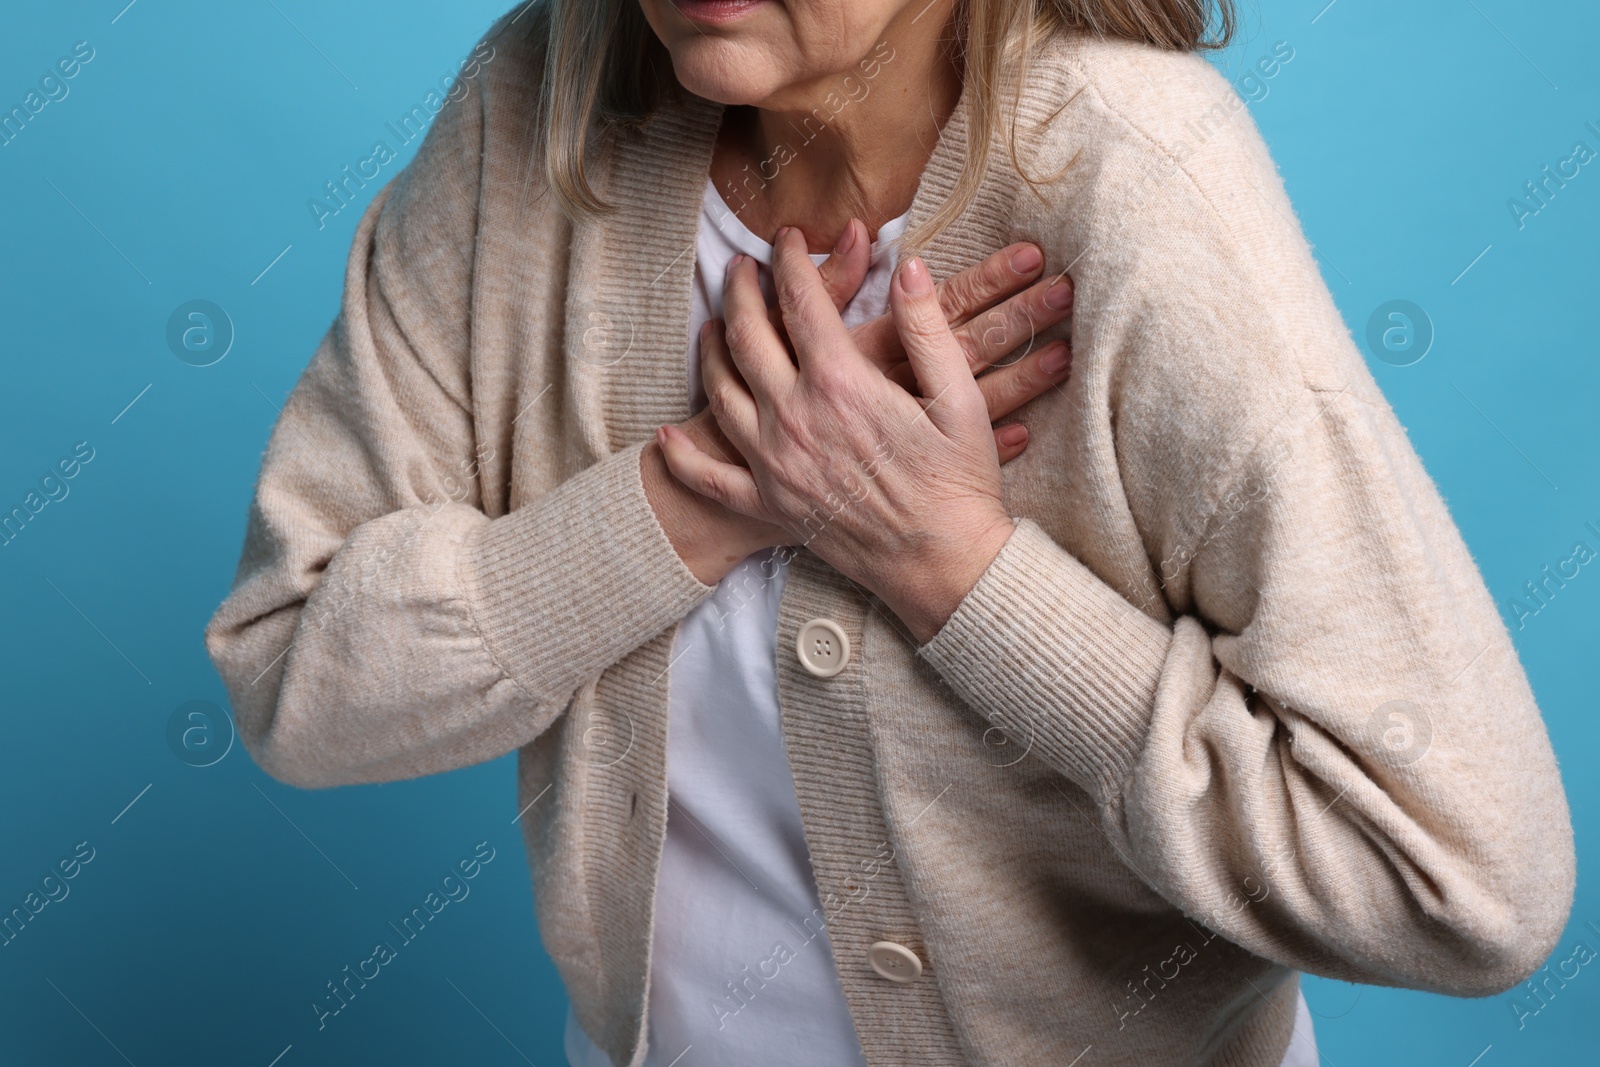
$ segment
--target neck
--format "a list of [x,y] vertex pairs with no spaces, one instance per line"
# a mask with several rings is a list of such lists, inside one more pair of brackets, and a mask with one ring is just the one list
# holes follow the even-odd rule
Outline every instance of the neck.
[[880,226],[908,210],[941,128],[956,106],[961,90],[961,69],[940,38],[950,15],[951,0],[938,0],[920,16],[915,3],[889,26],[880,42],[850,69],[787,88],[761,105],[728,107],[713,156],[711,177],[727,204],[752,232],[770,242],[779,226],[798,226],[813,252],[827,252],[852,217],[863,219],[873,240]]

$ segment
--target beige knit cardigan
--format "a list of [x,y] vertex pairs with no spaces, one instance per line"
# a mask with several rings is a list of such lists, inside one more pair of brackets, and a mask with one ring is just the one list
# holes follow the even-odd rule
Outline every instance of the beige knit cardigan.
[[[1044,43],[1021,89],[1016,122],[1031,190],[1002,146],[974,204],[926,253],[944,277],[1011,241],[1030,239],[1077,281],[1071,380],[1022,411],[1032,444],[1003,474],[1014,534],[941,631],[920,648],[876,597],[800,549],[782,597],[777,638],[782,729],[841,987],[871,1065],[1030,1065],[1276,1065],[1289,1042],[1299,972],[1472,996],[1507,990],[1539,965],[1564,930],[1576,871],[1569,815],[1548,735],[1507,631],[1449,514],[1333,306],[1260,136],[1232,87],[1201,58],[1131,44],[1063,36]],[[639,451],[658,425],[687,417],[686,343],[700,202],[721,107],[695,97],[673,104],[602,152],[593,177],[619,211],[599,223],[570,224],[543,185],[532,116],[542,47],[524,22],[501,21],[473,92],[440,114],[414,162],[376,197],[357,228],[340,315],[287,400],[264,457],[236,582],[205,633],[249,753],[273,777],[308,788],[426,776],[518,751],[519,800],[541,934],[584,1027],[620,1067],[643,1062],[654,883],[665,829],[669,657],[678,620],[710,593],[676,556],[642,492]],[[910,210],[918,223],[949,197],[968,146],[965,96],[940,136]],[[793,655],[798,627],[819,616],[843,626],[854,652],[837,676],[816,678]],[[868,967],[867,946],[884,939],[910,947],[925,964],[918,981],[890,983]],[[783,977],[729,974],[752,999]]]

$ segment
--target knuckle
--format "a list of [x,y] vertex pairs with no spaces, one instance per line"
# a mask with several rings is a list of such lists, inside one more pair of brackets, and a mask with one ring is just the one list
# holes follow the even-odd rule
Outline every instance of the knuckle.
[[1017,299],[1007,308],[1009,322],[1015,333],[1031,337],[1043,323],[1047,323],[1054,314],[1041,315],[1027,300]]
[[726,345],[731,352],[748,352],[755,348],[760,341],[762,330],[753,317],[744,315],[736,315],[727,320],[724,327],[724,336]]
[[992,351],[1001,351],[1010,346],[1012,337],[1016,334],[1016,324],[1005,314],[998,309],[986,314],[983,318],[982,340],[985,347]]
[[1013,398],[1019,400],[1026,399],[1038,392],[1041,384],[1030,367],[1017,370],[1009,384],[1009,390]]
[[797,271],[789,271],[776,278],[774,283],[780,307],[789,311],[797,311],[806,305],[809,294],[808,290],[802,283]]
[[979,412],[987,413],[988,407],[988,398],[974,379],[967,382],[961,383],[950,391],[955,395],[955,401],[966,414],[976,417]]
[[920,299],[911,296],[906,302],[902,325],[902,330],[922,339],[949,332],[949,324],[939,305],[935,302],[926,298]]
[[1005,252],[1001,251],[990,256],[980,267],[984,290],[988,293],[996,295],[1006,292],[1016,284],[1015,280],[1016,276],[1010,265],[1009,259]]
[[705,496],[719,503],[727,504],[731,497],[731,488],[728,478],[720,469],[710,468],[701,473],[699,491]]
[[852,295],[849,288],[849,283],[851,279],[846,276],[844,265],[831,258],[820,266],[818,270],[825,292],[833,299],[838,299]]
[[[952,389],[948,402],[960,420],[976,429],[992,422],[988,400],[979,389],[974,388],[970,390],[963,389],[959,390]],[[947,400],[941,399],[940,403],[945,404]]]
[[811,373],[812,383],[816,390],[826,396],[837,398],[847,395],[853,387],[853,376],[845,367],[829,363],[812,368]]
[[737,387],[729,380],[725,378],[714,383],[708,392],[707,397],[708,408],[718,417],[729,415],[733,412],[736,399]]
[[978,302],[979,288],[974,282],[972,268],[946,280],[941,288],[941,304],[946,314],[952,317],[971,311]]

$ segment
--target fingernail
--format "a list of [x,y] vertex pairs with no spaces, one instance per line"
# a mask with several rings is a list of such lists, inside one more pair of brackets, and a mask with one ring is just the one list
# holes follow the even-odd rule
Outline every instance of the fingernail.
[[1013,447],[1022,443],[1027,437],[1027,429],[1020,424],[1012,424],[1002,429],[998,436],[1002,444]]
[[928,272],[920,257],[911,257],[901,269],[900,274],[902,288],[908,295],[923,296],[932,292],[933,286]]
[[735,254],[728,262],[725,267],[725,280],[733,272],[743,258],[743,254]]
[[1036,246],[1028,245],[1013,253],[1009,260],[1010,266],[1016,273],[1024,275],[1030,274],[1041,266],[1043,257],[1041,251]]
[[1053,310],[1067,310],[1072,306],[1073,298],[1073,286],[1065,280],[1051,286],[1046,292],[1044,299],[1046,306]]
[[833,250],[834,254],[839,255],[845,254],[853,247],[856,238],[854,224],[854,219],[848,221]]
[[1070,352],[1064,344],[1060,344],[1047,349],[1040,358],[1040,367],[1047,374],[1054,375],[1065,371],[1070,365]]
[[792,227],[785,225],[778,229],[775,235],[774,244],[782,240]]

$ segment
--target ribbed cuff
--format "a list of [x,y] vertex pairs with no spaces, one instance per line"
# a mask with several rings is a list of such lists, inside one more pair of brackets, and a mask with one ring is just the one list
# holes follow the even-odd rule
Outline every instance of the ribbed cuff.
[[462,586],[483,640],[503,671],[525,688],[540,695],[565,695],[686,615],[715,588],[699,581],[678,555],[647,501],[640,470],[641,443],[607,457],[542,497],[474,531],[463,546],[459,566]]
[[1130,603],[1057,543],[1033,520],[1022,518],[1000,552],[940,631],[918,651],[973,709],[1007,733],[1021,747],[1063,773],[1101,802],[1116,795],[1143,747],[1152,716],[1156,690],[1172,639],[1172,631]]

